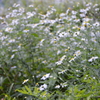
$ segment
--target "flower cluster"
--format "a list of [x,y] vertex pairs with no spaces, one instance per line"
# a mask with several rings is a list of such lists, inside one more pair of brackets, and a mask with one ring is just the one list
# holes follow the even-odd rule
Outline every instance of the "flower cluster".
[[[52,6],[48,6],[47,12],[43,13],[39,12],[34,6],[35,5],[29,5],[29,10],[28,12],[26,8],[22,7],[18,4],[14,4],[13,7],[8,9],[8,12],[4,19],[1,16],[0,19],[3,19],[7,24],[7,26],[1,29],[0,34],[0,44],[1,42],[0,49],[0,60],[1,64],[0,66],[9,68],[7,70],[8,72],[8,70],[12,73],[12,82],[16,82],[16,81],[18,77],[18,80],[22,85],[27,84],[33,86],[37,86],[41,92],[46,90],[48,92],[56,91],[57,90],[65,92],[66,90],[70,91],[69,87],[74,86],[78,86],[84,85],[84,86],[79,89],[83,90],[84,87],[87,91],[87,88],[85,87],[88,83],[87,87],[89,87],[90,82],[93,78],[93,81],[99,78],[99,71],[95,71],[100,68],[99,67],[100,57],[100,21],[93,18],[95,17],[91,17],[91,9],[94,9],[97,15],[100,10],[98,7],[98,4],[92,5],[94,4],[87,4],[82,8],[78,9],[70,8],[66,9],[66,12],[62,12],[58,13],[56,8]],[[17,82],[17,86],[13,88],[15,88],[20,85]],[[7,79],[10,80],[8,77],[10,77],[8,75]],[[9,85],[7,86],[11,86],[13,85]],[[38,85],[35,84],[38,83]],[[4,72],[5,74],[5,69]]]

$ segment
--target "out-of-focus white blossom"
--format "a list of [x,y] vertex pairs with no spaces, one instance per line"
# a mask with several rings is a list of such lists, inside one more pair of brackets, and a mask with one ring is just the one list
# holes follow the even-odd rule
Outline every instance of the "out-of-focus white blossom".
[[13,29],[14,28],[8,27],[4,30],[7,32],[12,33]]
[[61,32],[60,34],[59,32],[59,37],[69,37],[71,35],[69,33],[65,32]]
[[72,14],[75,15],[78,13],[76,11],[72,11]]
[[81,55],[81,51],[79,50],[75,52],[74,55],[77,56]]
[[13,55],[15,54],[11,55],[11,59],[13,59],[15,55]]
[[93,57],[88,60],[88,62],[91,62],[99,58],[100,57],[95,56],[97,57]]
[[15,4],[17,3],[13,4],[13,7],[19,7],[21,5],[19,4]]
[[34,7],[34,5],[29,5],[29,7]]
[[56,89],[60,88],[60,85],[56,85],[55,87]]
[[66,55],[62,56],[60,60],[55,63],[55,64],[59,65],[62,64],[64,59],[65,59]]
[[33,16],[37,13],[35,12],[28,12],[26,13],[27,17],[28,18],[34,17]]
[[45,80],[50,77],[50,73],[49,73],[45,75],[41,78],[41,80]]
[[19,19],[15,19],[14,21],[13,19],[11,25],[17,25],[19,23]]
[[39,89],[41,90],[39,91],[42,91],[46,89],[47,89],[47,84],[42,84],[44,85],[41,85]]
[[22,84],[24,84],[29,81],[29,79],[25,79],[27,80],[24,80]]
[[100,26],[100,23],[99,22],[95,22],[93,25],[94,26],[98,26],[96,27]]

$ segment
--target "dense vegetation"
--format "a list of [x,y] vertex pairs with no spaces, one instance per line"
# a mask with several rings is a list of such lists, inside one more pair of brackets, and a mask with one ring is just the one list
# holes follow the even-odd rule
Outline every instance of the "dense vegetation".
[[73,6],[69,1],[66,5],[61,3],[61,9],[56,5],[46,7],[47,5],[42,8],[41,3],[37,5],[37,3],[32,4],[25,7],[18,4],[13,4],[13,6],[9,8],[5,15],[0,17],[1,26],[3,26],[0,31],[0,72],[0,100],[96,100],[100,98],[100,38],[100,4],[93,2],[83,2],[85,3],[76,2]]

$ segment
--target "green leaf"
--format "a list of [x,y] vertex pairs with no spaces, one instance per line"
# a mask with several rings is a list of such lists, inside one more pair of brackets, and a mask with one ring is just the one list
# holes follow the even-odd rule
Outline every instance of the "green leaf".
[[27,91],[23,90],[24,89],[20,90],[16,89],[18,90],[15,90],[23,94],[27,94]]
[[35,87],[34,90],[33,94],[35,95],[33,96],[38,96],[38,94],[42,91],[39,91],[39,88]]
[[14,83],[12,83],[9,89],[9,92],[7,93],[10,93],[13,87]]
[[25,87],[26,91],[31,95],[33,95],[32,91],[31,90],[31,89],[26,86]]
[[34,33],[31,34],[34,35],[32,36],[39,37],[38,34]]
[[0,86],[0,90],[3,90],[3,88],[4,87]]
[[26,85],[25,87],[21,89],[17,89],[16,91],[20,92],[20,93],[29,95],[33,95],[30,89],[30,87],[29,89]]

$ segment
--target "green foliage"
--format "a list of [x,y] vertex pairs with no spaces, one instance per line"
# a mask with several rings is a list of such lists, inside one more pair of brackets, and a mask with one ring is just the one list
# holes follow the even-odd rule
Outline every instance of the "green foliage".
[[47,93],[47,91],[46,91],[41,92],[39,89],[40,88],[35,87],[33,92],[32,90],[33,89],[26,86],[25,86],[21,89],[20,89],[15,90],[21,93],[26,95],[27,100],[31,99],[30,98],[29,96],[31,96],[32,100],[34,97],[34,100],[38,99],[39,100],[47,100],[49,98],[51,98],[49,97],[53,94]]
[[49,6],[45,4],[47,7],[46,9],[43,3],[38,4],[40,8],[34,7],[37,5],[30,5],[28,6],[25,1],[24,5],[27,5],[27,7],[15,4],[9,9],[5,17],[6,18],[1,17],[1,21],[7,23],[5,27],[1,29],[0,34],[0,74],[0,99],[9,100],[93,100],[98,99],[100,95],[100,89],[99,91],[100,83],[100,47],[100,27],[99,16],[95,18],[95,14],[99,15],[100,8],[100,4],[86,3],[87,2],[81,3],[77,3],[73,7],[69,1],[69,6],[64,7],[65,4],[61,4],[61,8],[56,8],[59,6]]

